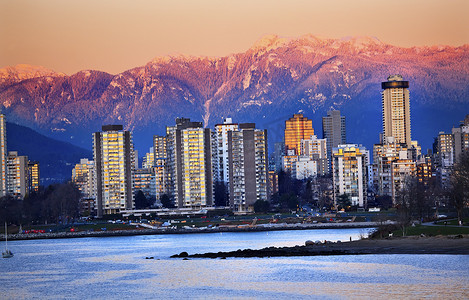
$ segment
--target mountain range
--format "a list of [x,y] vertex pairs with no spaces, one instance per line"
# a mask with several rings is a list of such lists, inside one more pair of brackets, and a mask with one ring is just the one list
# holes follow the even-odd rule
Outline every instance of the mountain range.
[[7,141],[7,151],[17,151],[19,156],[28,156],[29,161],[38,161],[40,166],[40,173],[41,185],[46,186],[53,183],[60,183],[70,179],[72,174],[72,170],[76,163],[79,163],[81,158],[93,159],[92,151],[78,147],[69,143],[53,139],[40,134],[29,128],[8,122],[6,123]]
[[100,130],[102,124],[122,124],[134,133],[134,142],[139,152],[147,151],[152,142],[152,134],[165,134],[165,126],[173,125],[175,117],[188,117],[209,127],[222,122],[224,117],[231,117],[236,122],[255,122],[258,128],[268,128],[270,146],[283,138],[284,120],[299,112],[312,119],[316,134],[322,136],[321,118],[329,109],[339,109],[347,119],[347,142],[361,144],[369,148],[378,141],[381,130],[381,84],[391,74],[401,74],[410,84],[411,99],[412,139],[420,141],[423,149],[429,148],[439,131],[448,130],[459,122],[469,111],[469,46],[427,46],[406,48],[390,45],[370,37],[354,37],[331,39],[308,35],[297,38],[285,38],[270,34],[262,38],[245,52],[221,57],[198,57],[179,55],[158,57],[145,64],[115,75],[95,70],[84,70],[72,75],[55,72],[44,67],[21,65],[0,69],[0,107],[8,121],[32,128],[44,134],[91,150],[91,133]]

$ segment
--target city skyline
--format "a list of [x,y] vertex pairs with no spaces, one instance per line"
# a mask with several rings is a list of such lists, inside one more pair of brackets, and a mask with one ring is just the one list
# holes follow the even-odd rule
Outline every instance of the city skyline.
[[81,0],[0,0],[0,212],[2,259],[0,299],[58,298],[128,298],[147,299],[226,298],[293,299],[326,298],[425,298],[460,299],[468,297],[469,217],[469,1],[465,0],[355,0],[256,0]]
[[352,2],[340,0],[329,3],[317,1],[257,1],[253,3],[248,1],[235,2],[206,0],[202,1],[139,1],[130,3],[125,1],[81,1],[77,3],[49,0],[40,2],[32,1],[5,1],[0,4],[0,36],[5,46],[0,48],[0,68],[22,64],[39,65],[71,75],[81,70],[94,69],[116,74],[148,62],[153,58],[180,53],[187,55],[218,57],[243,52],[266,34],[276,34],[283,37],[297,37],[310,34],[332,38],[344,38],[352,36],[364,36],[375,37],[383,42],[404,47],[442,45],[460,46],[469,43],[469,33],[464,29],[469,27],[469,21],[464,15],[469,9],[468,1],[456,0],[448,2],[434,1],[393,1],[394,7],[405,6],[398,14],[392,14],[392,23],[382,21],[383,12],[389,11],[388,3],[365,0]]

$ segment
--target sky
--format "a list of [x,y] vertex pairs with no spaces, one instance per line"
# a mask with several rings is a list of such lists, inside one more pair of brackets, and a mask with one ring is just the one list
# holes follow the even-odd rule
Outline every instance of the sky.
[[70,75],[84,69],[94,69],[116,74],[144,64],[159,56],[179,54],[202,56],[222,56],[245,51],[264,35],[273,34],[289,37],[297,37],[310,34],[331,38],[339,38],[349,36],[373,36],[386,43],[405,47],[429,45],[446,45],[459,46],[469,43],[469,0],[395,0],[391,1],[371,0],[309,0],[238,0],[234,1],[214,0],[45,0],[0,0],[0,68],[22,64],[40,65]]

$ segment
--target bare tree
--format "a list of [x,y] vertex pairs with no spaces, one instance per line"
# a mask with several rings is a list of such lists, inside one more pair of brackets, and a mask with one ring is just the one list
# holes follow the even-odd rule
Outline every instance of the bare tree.
[[462,225],[463,212],[464,208],[469,205],[469,151],[464,151],[460,156],[458,160],[453,169],[450,180],[451,184],[449,195],[451,201],[457,211],[458,219],[458,223]]
[[413,202],[416,196],[416,190],[414,184],[416,182],[409,177],[405,179],[404,186],[400,188],[397,194],[396,200],[397,214],[397,221],[402,230],[403,237],[406,235],[406,227],[411,223],[412,219],[412,212]]

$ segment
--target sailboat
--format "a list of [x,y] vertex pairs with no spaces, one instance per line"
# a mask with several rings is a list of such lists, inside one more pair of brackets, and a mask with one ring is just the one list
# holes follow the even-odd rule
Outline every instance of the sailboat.
[[9,258],[13,257],[13,253],[8,249],[7,244],[7,235],[8,237],[7,228],[7,224],[5,221],[5,250],[6,251],[2,252],[2,257],[5,258]]

